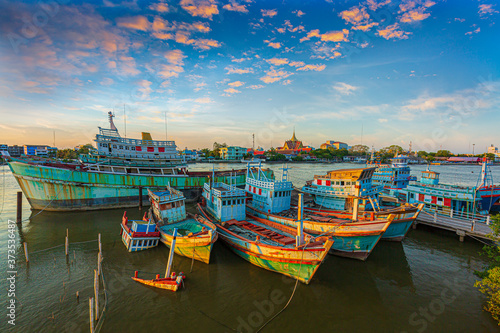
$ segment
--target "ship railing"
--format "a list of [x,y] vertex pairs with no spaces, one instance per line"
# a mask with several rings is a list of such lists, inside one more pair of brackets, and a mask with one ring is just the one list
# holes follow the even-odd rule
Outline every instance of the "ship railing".
[[[426,188],[426,192],[430,192],[429,191],[434,194],[435,190],[454,191],[460,192],[460,194],[474,194],[476,190],[476,188],[465,187],[457,185],[456,186],[452,185],[447,185],[440,184],[436,185],[432,185],[432,187]],[[418,184],[413,184],[410,186],[416,185]]]
[[424,208],[423,210],[429,214],[434,215],[434,219],[439,221],[439,217],[448,217],[465,222],[467,222],[471,224],[476,223],[484,224],[486,225],[490,225],[490,215],[483,215],[472,213],[458,211],[451,209],[449,213],[440,212],[432,209]]
[[138,139],[124,138],[112,136],[103,135],[97,134],[95,142],[108,142],[128,144],[132,144],[138,146],[156,146],[176,148],[175,141],[169,141],[147,140],[142,140]]
[[246,182],[250,185],[255,186],[262,188],[274,190],[292,190],[292,186],[291,182],[271,181],[273,180],[265,181],[258,180],[251,178],[247,178]]
[[322,195],[326,195],[345,196],[354,195],[355,191],[353,190],[331,191],[333,190],[322,189],[311,187],[307,187],[307,186],[302,189],[305,192],[312,194]]

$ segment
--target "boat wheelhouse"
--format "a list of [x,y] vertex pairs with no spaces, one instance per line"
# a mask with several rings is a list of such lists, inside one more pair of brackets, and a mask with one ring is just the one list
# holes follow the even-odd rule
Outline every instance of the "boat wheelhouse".
[[133,220],[129,221],[125,211],[122,219],[121,230],[122,240],[129,252],[139,251],[149,249],[157,246],[160,239],[160,233],[156,228],[156,224],[145,218],[142,220]]
[[292,183],[288,180],[287,167],[284,166],[281,180],[275,180],[268,177],[262,169],[260,161],[256,163],[248,163],[247,168],[246,181],[245,190],[249,193],[252,198],[251,205],[259,210],[270,213],[278,213],[290,208],[291,199],[291,195],[293,188]]
[[384,188],[385,192],[389,193],[393,189],[402,189],[408,186],[410,181],[416,181],[416,177],[410,175],[411,170],[408,164],[408,157],[401,155],[393,158],[390,165],[382,165],[378,166],[374,173],[372,178],[372,182],[374,186],[381,186]]
[[307,182],[302,191],[312,195],[316,204],[321,207],[339,210],[352,210],[355,205],[355,200],[359,198],[359,210],[368,210],[373,206],[372,202],[376,202],[376,198],[382,187],[372,185],[372,177],[376,168],[370,167],[369,168],[341,169],[328,172],[327,175],[315,175],[314,180]]
[[215,216],[217,216],[219,221],[224,222],[233,219],[240,220],[244,220],[246,216],[245,209],[246,195],[244,190],[238,188],[224,183],[219,182],[217,183],[205,183],[204,187],[203,196],[205,200],[207,210]]

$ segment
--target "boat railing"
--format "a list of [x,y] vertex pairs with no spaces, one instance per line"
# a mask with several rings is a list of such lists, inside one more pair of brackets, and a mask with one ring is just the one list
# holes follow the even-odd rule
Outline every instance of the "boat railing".
[[128,144],[132,144],[138,146],[155,146],[166,147],[177,148],[175,141],[168,141],[148,140],[134,139],[128,138],[124,138],[113,136],[102,135],[98,134],[96,137],[96,141],[101,142],[110,142]]
[[475,223],[479,223],[487,225],[491,224],[490,223],[490,215],[484,215],[467,212],[456,211],[452,209],[450,210],[449,214],[447,214],[426,208],[424,208],[424,212],[431,215],[434,215],[437,220],[440,217],[448,217],[466,222]]
[[292,190],[292,186],[291,182],[273,181],[264,181],[258,180],[251,178],[247,178],[246,182],[250,185],[272,190]]
[[461,186],[447,185],[440,184],[436,185],[430,185],[432,186],[426,185],[423,186],[419,184],[412,184],[409,186],[416,186],[423,187],[427,190],[425,191],[428,192],[434,193],[438,190],[449,191],[453,191],[460,192],[460,194],[474,194],[476,190],[476,188],[463,187]]

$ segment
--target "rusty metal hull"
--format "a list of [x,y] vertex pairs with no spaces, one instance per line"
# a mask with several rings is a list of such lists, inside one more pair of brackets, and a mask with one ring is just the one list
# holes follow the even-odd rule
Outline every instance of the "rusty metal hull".
[[[142,187],[143,205],[149,204],[147,189],[163,188],[169,185],[185,192],[189,199],[197,195],[211,174],[207,171],[204,175],[190,176],[133,175],[102,173],[82,171],[24,163],[19,161],[9,162],[10,168],[33,209],[52,211],[92,210],[133,207],[139,205],[139,186]],[[232,183],[238,186],[245,184],[246,174],[243,172],[232,177]],[[230,177],[229,172],[223,173],[215,173],[215,181],[229,183]]]

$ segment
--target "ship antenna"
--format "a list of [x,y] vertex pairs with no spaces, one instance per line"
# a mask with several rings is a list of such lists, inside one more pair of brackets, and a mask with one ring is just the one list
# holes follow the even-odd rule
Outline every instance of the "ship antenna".
[[126,115],[125,104],[123,105],[124,115],[124,126],[125,138],[127,137],[127,133],[126,122]]

